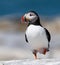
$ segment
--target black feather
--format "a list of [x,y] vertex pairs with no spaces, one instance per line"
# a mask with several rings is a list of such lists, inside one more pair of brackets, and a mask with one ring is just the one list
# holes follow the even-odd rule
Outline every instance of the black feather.
[[25,35],[25,39],[28,44],[28,40],[26,34]]
[[44,28],[45,30],[48,41],[48,47],[47,51],[49,51],[50,45],[49,43],[51,39],[51,36],[49,32],[46,28]]
[[46,28],[43,29],[45,29],[48,41],[49,43],[51,39],[51,36],[49,32]]

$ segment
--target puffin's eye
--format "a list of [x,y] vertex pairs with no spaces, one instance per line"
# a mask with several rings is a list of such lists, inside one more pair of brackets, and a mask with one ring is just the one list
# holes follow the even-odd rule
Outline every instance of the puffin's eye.
[[30,16],[33,16],[31,13]]

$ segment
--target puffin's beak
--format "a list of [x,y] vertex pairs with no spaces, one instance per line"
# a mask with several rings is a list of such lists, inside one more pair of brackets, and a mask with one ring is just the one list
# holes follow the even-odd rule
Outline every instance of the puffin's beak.
[[25,17],[23,15],[21,18],[22,23],[23,22],[25,21]]
[[23,16],[21,18],[22,23],[23,22],[28,22],[29,20],[29,19]]

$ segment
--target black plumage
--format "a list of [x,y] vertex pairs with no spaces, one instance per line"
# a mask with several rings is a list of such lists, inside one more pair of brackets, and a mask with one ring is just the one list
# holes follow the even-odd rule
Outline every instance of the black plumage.
[[51,36],[49,32],[46,28],[44,28],[45,30],[48,42],[48,49],[47,49],[49,52],[50,44],[49,43],[51,39]]
[[26,34],[25,35],[25,39],[28,44],[28,40]]
[[44,27],[45,30],[48,41],[49,43],[51,39],[51,37],[49,31],[45,28]]

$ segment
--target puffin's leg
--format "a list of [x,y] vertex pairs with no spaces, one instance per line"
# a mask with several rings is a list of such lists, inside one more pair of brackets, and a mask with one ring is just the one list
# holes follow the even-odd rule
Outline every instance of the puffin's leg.
[[43,54],[45,55],[47,51],[46,47],[45,49],[44,47]]
[[37,52],[44,54],[45,55],[47,51],[47,48],[42,48],[37,50],[39,51]]
[[33,51],[34,57],[36,60],[37,58],[37,50],[35,50]]

